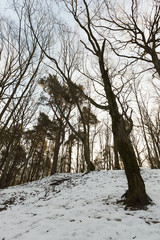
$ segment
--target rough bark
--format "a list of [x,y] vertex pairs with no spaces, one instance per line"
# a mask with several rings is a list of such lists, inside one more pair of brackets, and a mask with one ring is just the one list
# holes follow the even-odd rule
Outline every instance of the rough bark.
[[[126,133],[125,127],[123,121],[123,119],[120,119],[120,120],[116,127],[117,127],[116,131],[114,132],[118,150],[124,165],[126,175],[128,183],[128,189],[125,195],[125,204],[130,207],[142,208],[149,204],[152,200],[147,196],[143,179],[142,179],[138,165],[136,160],[136,156],[132,145],[130,141],[129,137]],[[113,126],[113,131],[115,130],[115,126]]]
[[112,132],[113,132],[117,148],[118,151],[123,162],[126,175],[128,183],[128,189],[126,193],[127,194],[124,194],[125,199],[124,203],[125,203],[127,207],[142,208],[149,204],[150,204],[151,200],[146,193],[145,186],[144,182],[141,176],[136,157],[132,144],[130,140],[130,137],[126,128],[125,123],[123,116],[119,113],[118,106],[116,101],[116,97],[113,92],[109,79],[108,72],[102,68],[100,69],[103,71],[103,75],[102,75],[105,87],[105,90],[108,101],[109,111],[112,121]]

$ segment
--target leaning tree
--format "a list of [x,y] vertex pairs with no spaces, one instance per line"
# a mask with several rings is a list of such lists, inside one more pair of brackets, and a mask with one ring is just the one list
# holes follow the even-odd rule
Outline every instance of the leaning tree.
[[97,13],[101,11],[103,5],[98,4],[96,10],[94,7],[94,1],[87,2],[86,0],[80,1],[74,0],[76,1],[64,1],[64,4],[67,9],[72,15],[74,19],[80,28],[87,36],[87,40],[81,40],[81,41],[85,48],[92,56],[96,58],[97,64],[99,68],[99,73],[101,76],[101,81],[103,85],[103,89],[108,103],[107,107],[112,121],[112,130],[115,140],[118,151],[123,162],[128,183],[128,189],[124,196],[125,196],[125,204],[128,206],[132,206],[136,207],[148,205],[151,201],[146,193],[145,186],[144,182],[141,176],[133,146],[130,139],[130,134],[132,127],[132,123],[131,118],[127,117],[125,113],[121,111],[119,107],[118,100],[114,92],[113,80],[112,77],[111,70],[109,67],[109,61],[106,57],[107,47],[106,41],[106,37],[99,33],[100,24],[97,28]]
[[[128,189],[124,195],[125,197],[125,204],[128,206],[139,207],[143,207],[149,204],[151,200],[146,193],[144,181],[141,176],[133,146],[130,139],[130,133],[132,129],[132,120],[121,107],[120,100],[115,93],[115,81],[113,81],[115,76],[117,77],[122,73],[115,68],[113,73],[110,65],[110,61],[109,57],[107,59],[107,54],[109,55],[109,50],[112,50],[107,43],[108,43],[106,36],[101,33],[108,31],[108,37],[110,33],[110,29],[107,28],[107,20],[103,26],[103,22],[98,15],[100,13],[104,14],[105,1],[99,2],[90,1],[89,3],[85,0],[77,1],[79,0],[66,1],[61,1],[72,16],[76,23],[82,34],[79,39],[84,47],[85,52],[89,52],[90,58],[87,59],[87,63],[92,57],[91,64],[88,66],[92,67],[92,61],[96,62],[97,71],[96,72],[99,76],[98,81],[103,89],[106,101],[107,104],[103,105],[96,102],[91,97],[87,97],[81,89],[77,87],[81,93],[85,95],[91,102],[93,104],[101,109],[109,111],[112,123],[112,130],[116,144],[117,150],[123,162],[128,183]],[[75,63],[79,57],[79,51],[75,52],[74,49],[76,39],[74,39],[64,46],[66,48],[62,48],[58,59],[56,50],[51,48],[47,50],[44,49],[34,29],[34,23],[35,19],[33,19],[35,11],[28,7],[27,15],[29,19],[30,27],[41,49],[45,55],[52,63],[52,67],[68,85],[73,90],[74,83],[73,79],[77,77],[74,73],[73,68],[77,70],[79,67]],[[72,30],[68,29],[67,31],[63,31],[59,36],[58,49],[61,45],[61,41],[67,43],[67,38],[65,37],[73,34]],[[78,76],[86,76],[82,68]],[[63,61],[63,68],[59,63]],[[95,81],[94,77],[89,80]],[[62,26],[61,21],[58,26]],[[95,93],[99,90],[95,88]],[[54,35],[57,33],[54,29]],[[46,25],[46,22],[41,23]],[[117,75],[114,73],[117,70]],[[51,23],[46,26],[50,26]],[[99,29],[103,29],[100,32]],[[84,33],[85,35],[87,38],[84,37]]]

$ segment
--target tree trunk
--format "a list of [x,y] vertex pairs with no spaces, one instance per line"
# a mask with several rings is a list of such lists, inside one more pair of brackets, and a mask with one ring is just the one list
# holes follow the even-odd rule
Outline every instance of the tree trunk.
[[120,169],[119,159],[117,147],[115,139],[115,136],[114,138],[114,158],[115,162],[114,167],[115,170],[120,170],[121,168]]
[[118,106],[116,101],[116,97],[113,92],[109,78],[108,73],[108,71],[104,69],[104,64],[101,68],[104,85],[107,99],[108,99],[108,103],[109,111],[112,121],[112,132],[113,132],[117,148],[118,151],[123,162],[126,175],[128,183],[128,188],[127,192],[122,196],[125,196],[125,200],[124,203],[129,207],[142,208],[147,205],[151,202],[151,200],[146,193],[145,186],[144,182],[141,176],[136,157],[128,132],[127,128],[126,130],[125,122],[122,115],[119,113]]
[[6,183],[7,179],[7,175],[10,168],[10,161],[11,161],[9,157],[9,152],[11,148],[13,143],[13,139],[11,139],[7,147],[4,158],[5,159],[5,163],[3,167],[2,173],[0,177],[0,188],[4,188],[7,187],[7,181]]
[[94,171],[95,170],[95,166],[94,165],[90,160],[90,148],[89,143],[86,138],[83,142],[84,150],[84,156],[87,166],[88,171]]
[[77,142],[77,149],[76,162],[76,173],[79,173],[80,172],[79,163],[79,154],[80,142],[78,141],[80,141],[78,137]]
[[40,150],[38,159],[37,163],[37,167],[35,177],[37,181],[40,177],[41,175],[41,164],[43,164],[44,159],[45,145],[45,138],[43,138],[42,143],[41,149]]
[[36,153],[36,151],[35,148],[31,157],[31,163],[28,171],[27,178],[27,182],[32,181],[32,173],[34,170],[34,160]]
[[137,156],[137,160],[139,167],[142,167],[142,161],[140,157],[140,154],[139,154],[137,146],[134,145],[134,148],[137,155],[136,158]]
[[72,159],[72,148],[73,146],[72,139],[69,143],[69,150],[68,163],[68,171],[66,172],[71,173],[71,169]]
[[[125,126],[122,118],[121,117],[116,125],[117,126],[113,125],[113,130],[115,137],[118,150],[119,153],[123,162],[127,179],[128,183],[128,189],[125,195],[123,195],[127,198],[125,200],[125,204],[130,207],[134,207],[141,208],[149,204],[151,200],[150,199],[146,194],[144,182],[141,176],[139,167],[138,166],[135,153],[129,137],[127,133],[126,132]],[[116,131],[115,129],[116,126]]]
[[25,163],[23,167],[23,169],[20,179],[20,184],[24,183],[25,182],[24,177],[27,170],[27,165],[28,165],[31,154],[31,152],[28,157],[25,159]]
[[51,175],[55,174],[57,171],[58,156],[59,156],[60,145],[61,133],[61,128],[58,129],[60,130],[58,130],[55,143],[54,152],[53,162],[51,171]]

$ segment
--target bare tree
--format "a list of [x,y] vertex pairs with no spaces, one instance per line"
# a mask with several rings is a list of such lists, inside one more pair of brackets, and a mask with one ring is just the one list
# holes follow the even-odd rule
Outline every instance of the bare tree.
[[[80,40],[84,47],[94,59],[98,67],[99,79],[103,88],[104,93],[107,104],[99,104],[91,98],[86,96],[82,90],[78,86],[79,91],[84,95],[97,107],[104,110],[108,110],[112,121],[112,131],[115,139],[118,152],[123,162],[128,182],[128,191],[124,194],[125,198],[125,204],[128,206],[139,207],[143,207],[149,204],[152,200],[146,194],[144,182],[141,176],[136,157],[129,135],[132,128],[132,123],[131,116],[127,116],[126,111],[122,111],[120,107],[120,101],[115,94],[114,90],[113,75],[114,75],[109,66],[109,62],[106,57],[107,51],[106,37],[105,37],[98,33],[95,23],[97,20],[97,13],[100,9],[101,5],[98,5],[98,10],[94,5],[94,0],[89,3],[85,0],[79,1],[76,0],[72,1],[63,1],[64,5],[70,13],[81,30],[86,35],[87,39]],[[34,36],[44,54],[54,65],[54,69],[68,85],[73,98],[75,98],[75,83],[73,80],[75,76],[75,70],[80,58],[79,51],[75,50],[74,42],[77,40],[72,38],[72,30],[65,31],[64,27],[60,34],[63,36],[62,46],[60,56],[57,60],[55,53],[44,49],[39,39],[35,30],[33,16],[29,8],[27,15]],[[88,157],[87,145],[84,143],[84,151],[87,159]],[[82,114],[82,112],[79,105],[77,104],[80,114]],[[85,136],[87,130],[84,121]],[[83,142],[87,143],[84,137]],[[71,127],[72,131],[76,131]],[[61,66],[61,60],[63,63]]]
[[107,108],[108,108],[112,121],[112,131],[114,135],[118,151],[123,162],[128,182],[128,190],[125,195],[126,198],[125,203],[129,206],[136,206],[134,207],[144,206],[150,203],[150,200],[146,193],[145,188],[144,182],[141,176],[139,168],[137,162],[136,157],[130,138],[129,134],[131,129],[126,128],[126,120],[128,125],[132,125],[131,119],[120,112],[119,107],[116,96],[114,93],[112,83],[111,85],[112,80],[110,70],[107,63],[105,58],[105,54],[107,50],[106,42],[106,38],[101,35],[96,35],[98,34],[95,29],[96,13],[96,9],[94,12],[92,2],[89,4],[84,0],[79,3],[78,1],[64,1],[65,6],[72,15],[79,26],[87,36],[88,41],[84,42],[83,40],[82,42],[85,47],[92,55],[96,57],[100,72],[101,76],[101,80],[103,84],[106,97],[108,104]]
[[143,122],[145,130],[145,134],[147,139],[147,144],[148,148],[150,151],[148,155],[149,157],[149,164],[151,167],[152,168],[160,168],[160,159],[159,161],[160,156],[160,152],[159,135],[159,126],[160,128],[159,119],[159,109],[155,111],[152,108],[152,117],[147,107],[144,102],[145,101],[142,101],[141,108],[141,113],[143,117]]
[[[107,15],[101,20],[107,23],[106,28],[111,31],[112,36],[112,40],[108,40],[113,50],[118,56],[126,58],[128,62],[133,63],[138,61],[146,63],[145,67],[143,71],[150,69],[154,69],[154,73],[155,71],[160,77],[160,59],[159,55],[160,39],[160,2],[156,0],[152,0],[150,1],[146,0],[147,8],[142,5],[145,4],[140,1],[135,0],[131,0],[127,2],[126,9],[123,3],[119,3],[115,0],[114,5],[110,2],[112,1],[105,0],[106,9]],[[116,11],[119,7],[120,11]]]
[[[19,9],[14,6],[17,14],[18,22],[14,23],[4,19],[1,20],[1,42],[2,46],[1,61],[2,66],[0,74],[1,88],[0,94],[1,106],[0,119],[2,128],[1,129],[1,133],[7,127],[11,124],[11,119],[13,115],[19,106],[25,98],[29,90],[31,85],[37,81],[38,77],[38,72],[43,59],[43,53],[38,46],[37,42],[28,26],[26,17],[25,16],[24,5]],[[43,44],[44,49],[46,45],[46,40]],[[37,29],[37,34],[40,34],[39,29]],[[14,98],[14,106],[12,102]]]
[[[38,76],[44,55],[39,46],[36,39],[33,36],[32,32],[28,26],[24,5],[18,8],[14,4],[14,10],[16,13],[17,19],[15,22],[1,17],[0,25],[1,23],[0,34],[1,54],[0,85],[1,85],[0,92],[0,105],[1,109],[0,114],[0,138],[3,154],[1,161],[1,167],[2,173],[0,177],[0,186],[3,187],[14,183],[18,175],[20,176],[22,170],[26,165],[23,161],[19,162],[15,159],[11,158],[12,154],[16,156],[16,152],[20,152],[20,149],[25,152],[24,148],[21,144],[21,139],[17,139],[18,129],[21,129],[23,133],[25,127],[29,124],[35,112],[36,108],[32,97],[34,93],[39,76]],[[3,144],[3,137],[7,132],[10,137],[6,145]],[[44,40],[42,44],[45,49],[48,41]],[[37,26],[37,34],[40,35],[40,30]],[[16,149],[16,144],[20,147]]]

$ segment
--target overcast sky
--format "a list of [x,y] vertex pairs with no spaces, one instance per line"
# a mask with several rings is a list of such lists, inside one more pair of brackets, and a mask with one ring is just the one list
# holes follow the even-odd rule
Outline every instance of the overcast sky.
[[6,7],[6,3],[9,1],[5,0],[1,0],[0,3],[0,10],[1,12],[4,11],[5,7]]

